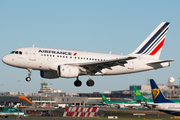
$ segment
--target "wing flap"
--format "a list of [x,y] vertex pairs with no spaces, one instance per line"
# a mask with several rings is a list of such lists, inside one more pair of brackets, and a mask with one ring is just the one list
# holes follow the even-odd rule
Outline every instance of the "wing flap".
[[131,57],[127,56],[127,57],[115,59],[113,59],[105,61],[89,62],[83,63],[79,63],[65,64],[68,65],[77,66],[82,67],[89,71],[90,72],[94,72],[92,73],[99,72],[103,69],[106,68],[112,70],[111,67],[118,65],[124,66],[124,64],[126,64],[128,60],[131,60],[137,58],[135,57]]

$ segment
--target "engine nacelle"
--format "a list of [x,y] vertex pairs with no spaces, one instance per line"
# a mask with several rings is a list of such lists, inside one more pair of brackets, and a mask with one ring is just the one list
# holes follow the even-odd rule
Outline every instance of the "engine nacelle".
[[57,71],[47,70],[42,70],[41,69],[40,74],[42,78],[46,78],[50,79],[59,78],[58,73],[57,75]]
[[59,65],[58,68],[58,72],[56,73],[58,73],[60,77],[69,78],[71,78],[78,77],[79,73],[79,68],[77,67],[65,65]]

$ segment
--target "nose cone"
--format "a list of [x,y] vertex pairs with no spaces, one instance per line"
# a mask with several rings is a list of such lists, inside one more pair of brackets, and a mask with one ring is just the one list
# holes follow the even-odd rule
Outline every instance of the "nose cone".
[[10,60],[8,55],[7,55],[3,57],[2,60],[5,64],[9,64]]

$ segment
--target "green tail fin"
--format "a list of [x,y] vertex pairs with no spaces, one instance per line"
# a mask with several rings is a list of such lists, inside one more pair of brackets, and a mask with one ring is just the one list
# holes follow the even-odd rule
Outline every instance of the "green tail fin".
[[102,101],[107,102],[108,101],[104,94],[102,93],[101,92],[102,100]]
[[144,98],[140,92],[135,85],[134,87],[133,85],[134,92],[137,100],[144,99],[147,99],[145,98]]

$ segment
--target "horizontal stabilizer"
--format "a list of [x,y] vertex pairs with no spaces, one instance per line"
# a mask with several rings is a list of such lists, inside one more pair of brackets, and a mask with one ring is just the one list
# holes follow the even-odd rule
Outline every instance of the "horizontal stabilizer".
[[162,63],[176,61],[174,60],[163,60],[165,61],[160,61],[147,63],[147,65],[159,64]]

